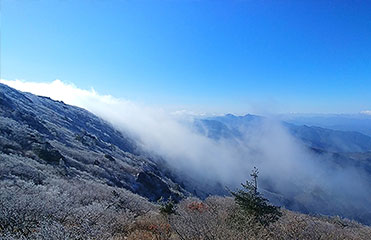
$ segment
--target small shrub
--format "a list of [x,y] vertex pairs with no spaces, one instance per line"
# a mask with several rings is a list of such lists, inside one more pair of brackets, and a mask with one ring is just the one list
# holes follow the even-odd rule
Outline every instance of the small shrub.
[[160,213],[166,216],[168,216],[172,214],[175,214],[176,212],[175,210],[176,206],[174,202],[171,197],[166,201],[163,201],[163,200],[162,196],[158,201],[161,205],[160,209]]
[[208,209],[207,205],[202,202],[198,202],[194,201],[196,202],[192,202],[188,205],[188,209],[192,210],[193,211],[197,211],[201,213],[207,210]]
[[165,218],[157,213],[151,212],[140,217],[133,223],[129,231],[128,240],[140,239],[147,240],[145,239],[156,240],[169,240],[172,234],[172,230],[170,225]]

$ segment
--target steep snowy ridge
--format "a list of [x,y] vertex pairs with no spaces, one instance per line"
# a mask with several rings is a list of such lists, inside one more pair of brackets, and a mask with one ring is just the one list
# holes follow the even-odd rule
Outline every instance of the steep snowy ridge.
[[[113,128],[111,125],[87,111],[77,107],[67,105],[62,102],[45,97],[36,96],[29,93],[23,93],[0,83],[0,155],[2,159],[1,178],[19,177],[32,179],[37,182],[42,182],[49,174],[59,178],[80,178],[103,182],[109,185],[124,188],[130,190],[154,201],[161,197],[171,197],[178,199],[188,193],[176,184],[160,170],[158,164],[146,157],[131,139]],[[41,175],[34,176],[35,167],[30,163],[38,162],[42,166],[53,165],[52,171],[46,167]],[[19,158],[23,164],[19,165]]]

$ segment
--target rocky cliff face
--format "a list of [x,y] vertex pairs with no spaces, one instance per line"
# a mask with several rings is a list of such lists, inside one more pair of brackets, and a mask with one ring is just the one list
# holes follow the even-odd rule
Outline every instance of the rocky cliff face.
[[60,178],[76,178],[87,179],[130,190],[154,201],[162,197],[167,198],[171,196],[176,199],[188,194],[185,190],[174,183],[172,179],[166,176],[160,170],[159,164],[146,157],[129,137],[119,132],[103,120],[83,109],[67,105],[62,102],[18,91],[4,85],[0,84],[0,162],[1,168],[0,179],[8,179],[19,177],[25,180],[30,180],[40,184],[49,176]]

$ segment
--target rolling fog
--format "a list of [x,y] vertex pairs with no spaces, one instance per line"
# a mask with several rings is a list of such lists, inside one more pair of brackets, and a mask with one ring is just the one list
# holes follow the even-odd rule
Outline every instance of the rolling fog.
[[[243,140],[227,139],[214,140],[200,134],[193,128],[193,117],[169,113],[160,108],[155,108],[141,105],[131,101],[100,95],[93,90],[84,90],[58,80],[48,83],[40,83],[0,80],[4,83],[19,90],[50,97],[55,100],[60,100],[66,103],[84,108],[90,111],[110,123],[119,130],[137,140],[139,146],[150,154],[161,156],[168,164],[184,173],[205,181],[219,182],[224,186],[235,188],[242,182],[250,178],[250,173],[254,165],[259,168],[261,186],[269,190],[297,200],[315,209],[321,204],[335,205],[343,209],[365,209],[369,212],[371,204],[370,199],[371,193],[368,182],[363,178],[364,173],[352,168],[343,169],[334,167],[326,156],[315,155],[300,142],[289,134],[279,121],[269,117],[257,126],[253,125],[244,131]],[[325,209],[336,208],[331,206]]]

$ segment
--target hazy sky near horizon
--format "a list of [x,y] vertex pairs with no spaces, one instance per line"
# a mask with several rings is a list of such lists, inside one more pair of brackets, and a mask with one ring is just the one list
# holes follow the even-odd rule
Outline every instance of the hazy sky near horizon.
[[371,1],[264,1],[232,0],[228,1],[194,0],[79,0],[1,0],[1,79],[20,79],[33,82],[50,82],[56,79],[72,83],[83,89],[93,88],[101,94],[109,94],[120,98],[177,109],[186,109],[198,111],[243,113],[264,111],[271,112],[359,112],[371,109]]

